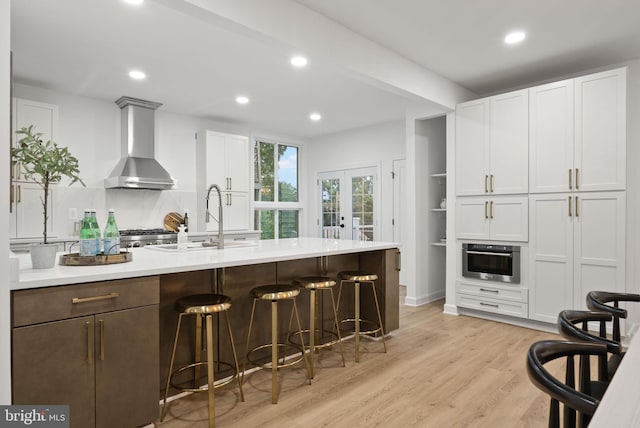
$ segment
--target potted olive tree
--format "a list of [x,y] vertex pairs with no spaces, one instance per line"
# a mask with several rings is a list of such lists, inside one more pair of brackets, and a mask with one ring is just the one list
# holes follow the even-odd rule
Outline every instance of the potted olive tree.
[[26,178],[38,184],[44,190],[41,199],[43,210],[43,244],[33,244],[30,252],[33,268],[49,268],[54,266],[57,244],[49,244],[47,238],[48,203],[49,191],[51,184],[59,183],[63,176],[71,180],[69,185],[79,181],[84,187],[85,185],[78,175],[79,171],[77,158],[70,153],[67,147],[61,147],[56,143],[49,140],[45,143],[42,138],[42,133],[34,132],[34,125],[20,129],[15,133],[22,137],[11,151],[12,162],[20,164]]

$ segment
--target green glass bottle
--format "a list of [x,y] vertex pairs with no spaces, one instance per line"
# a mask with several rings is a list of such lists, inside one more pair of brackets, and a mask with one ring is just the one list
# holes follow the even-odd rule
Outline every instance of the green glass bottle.
[[96,209],[91,209],[91,226],[94,232],[95,246],[95,252],[94,256],[101,253],[101,234],[97,219],[96,213]]
[[120,236],[118,228],[115,219],[115,214],[114,209],[109,209],[107,223],[105,227],[103,235],[104,253],[107,254],[120,254]]
[[79,256],[93,256],[96,254],[95,239],[95,235],[94,230],[91,223],[91,213],[90,209],[84,209],[84,215],[80,232],[80,241]]

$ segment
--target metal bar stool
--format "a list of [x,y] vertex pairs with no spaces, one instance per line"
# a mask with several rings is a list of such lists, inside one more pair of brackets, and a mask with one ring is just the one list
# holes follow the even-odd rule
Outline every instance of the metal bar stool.
[[[337,343],[339,344],[343,367],[346,366],[344,356],[337,315],[336,302],[334,297],[333,288],[337,283],[332,279],[327,277],[314,277],[312,276],[295,279],[293,285],[310,290],[310,321],[308,330],[302,330],[303,333],[309,333],[310,377],[314,378],[314,355],[316,348],[323,348]],[[329,291],[331,299],[331,308],[333,312],[333,319],[336,332],[331,331],[327,332],[332,336],[331,341],[323,342],[325,338],[323,325],[318,323],[319,313],[319,301],[316,295],[316,291]]]
[[[289,367],[303,360],[305,362],[309,384],[311,383],[311,379],[308,362],[305,353],[300,321],[295,300],[301,289],[295,285],[283,284],[273,284],[253,288],[250,292],[253,298],[253,302],[246,345],[246,361],[261,368],[271,368],[272,374],[272,403],[276,405],[278,398],[278,382],[277,369],[282,368]],[[298,325],[301,347],[292,344],[278,343],[278,302],[281,300],[292,300],[293,308]],[[257,346],[249,350],[250,341],[254,318],[256,303],[259,300],[271,302],[271,341],[270,343]],[[282,362],[278,363],[278,350],[281,348],[286,350],[287,347],[294,348],[301,352],[301,356],[285,363],[285,353],[283,353]],[[259,350],[271,348],[271,361],[265,364],[261,364],[251,359],[251,354]]]
[[[214,389],[227,384],[237,378],[241,398],[244,402],[244,396],[235,346],[228,311],[231,306],[231,298],[224,295],[211,293],[186,296],[177,300],[174,307],[179,314],[175,337],[169,368],[161,418],[161,422],[166,414],[167,406],[166,402],[170,386],[185,391],[195,392],[208,391],[209,428],[215,427],[214,395]],[[214,366],[216,362],[214,356],[213,315],[221,312],[225,313],[229,337],[234,360],[234,365],[224,362],[216,363],[235,368],[235,375],[214,386]],[[178,341],[180,328],[183,316],[196,315],[196,332],[195,361],[172,372]],[[175,385],[171,381],[175,375],[191,368],[194,368],[194,388],[186,388]],[[203,317],[205,320],[207,360],[202,362],[200,355],[202,347],[201,341],[202,335],[202,323]],[[207,386],[199,386],[200,370],[201,366],[207,366]]]
[[[380,332],[382,338],[385,354],[387,350],[381,314],[374,281],[378,279],[378,275],[357,272],[353,271],[348,271],[338,274],[341,279],[338,297],[338,305],[340,305],[343,285],[346,282],[352,282],[354,285],[354,301],[355,311],[354,318],[347,318],[342,320],[341,323],[354,322],[355,326],[354,334],[355,338],[355,361],[359,363],[360,357],[360,335],[374,334]],[[370,284],[372,289],[378,318],[378,322],[362,319],[360,313],[360,285],[364,283]],[[361,330],[361,322],[371,326],[370,330]]]

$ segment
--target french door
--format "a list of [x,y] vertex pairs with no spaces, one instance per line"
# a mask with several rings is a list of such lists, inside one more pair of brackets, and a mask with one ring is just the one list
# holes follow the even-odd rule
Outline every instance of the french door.
[[319,236],[332,239],[361,240],[371,241],[379,239],[378,220],[378,167],[360,168],[318,173],[318,191],[320,203],[319,226]]

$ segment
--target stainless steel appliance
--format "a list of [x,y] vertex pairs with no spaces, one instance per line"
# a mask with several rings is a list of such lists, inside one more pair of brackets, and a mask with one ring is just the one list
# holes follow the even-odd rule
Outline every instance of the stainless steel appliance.
[[168,244],[177,243],[177,234],[176,232],[163,229],[127,229],[123,230],[120,230],[121,246],[130,248],[133,247],[140,247],[148,245]]
[[520,284],[520,246],[511,246],[487,244],[476,244],[464,243],[462,246],[462,276],[464,277],[491,281]]

